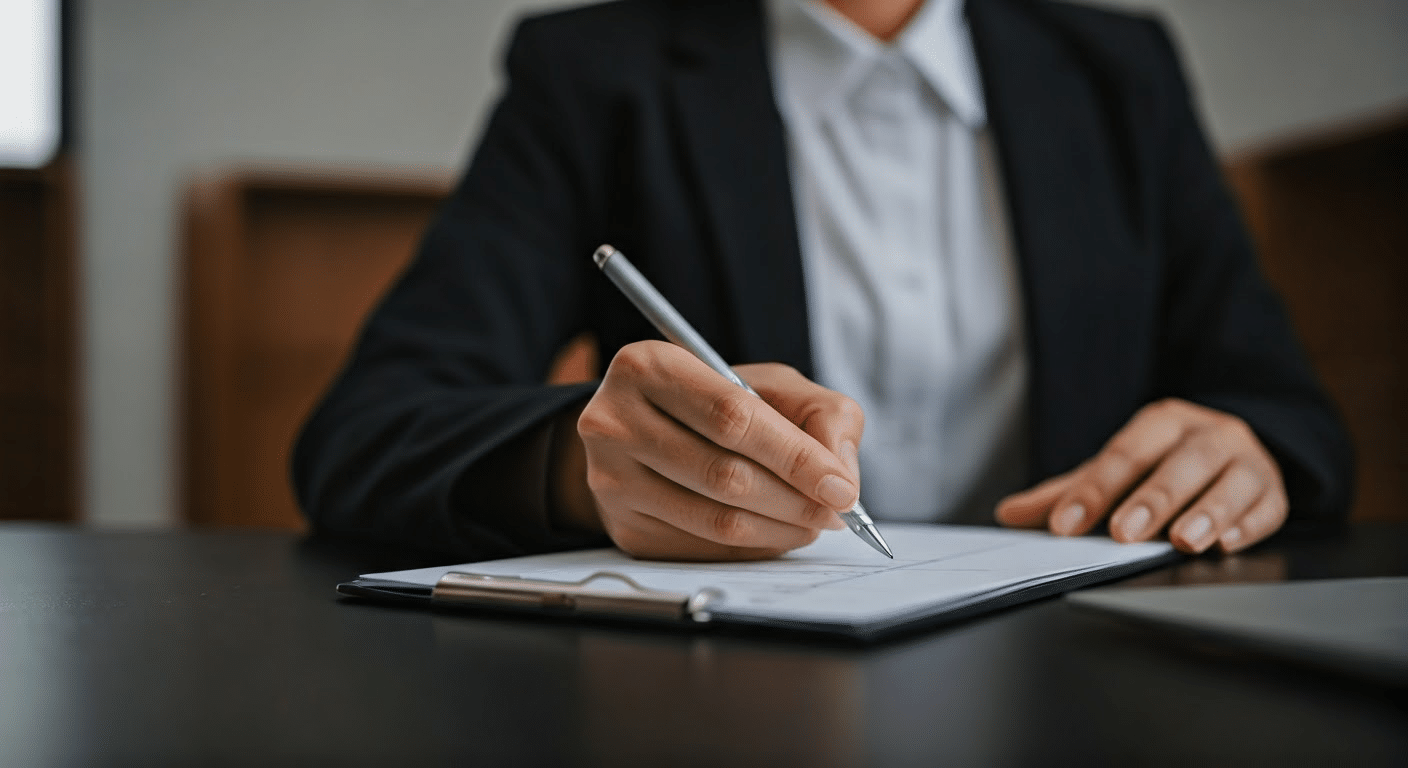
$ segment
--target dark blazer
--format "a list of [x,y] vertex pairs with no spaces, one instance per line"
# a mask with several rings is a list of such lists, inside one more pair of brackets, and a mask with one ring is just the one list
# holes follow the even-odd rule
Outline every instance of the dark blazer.
[[[589,395],[592,386],[550,387],[542,384],[556,350],[580,331],[594,332],[606,361],[625,343],[658,335],[593,267],[589,254],[603,241],[617,245],[731,362],[778,361],[812,372],[805,297],[782,125],[771,89],[760,6],[740,0],[628,0],[525,20],[507,54],[508,83],[466,174],[426,235],[417,259],[371,317],[354,355],[299,439],[293,466],[298,497],[315,527],[443,548],[470,559],[598,543],[600,538],[552,530],[546,515],[547,417]],[[1350,494],[1349,442],[1298,349],[1280,305],[1260,275],[1247,237],[1193,112],[1175,54],[1161,28],[1150,20],[1037,0],[970,0],[967,9],[1001,163],[1023,280],[1030,362],[1031,480],[1066,470],[1090,456],[1143,405],[1163,397],[1180,397],[1239,415],[1249,423],[1281,464],[1295,520],[1316,523],[1343,518]]]

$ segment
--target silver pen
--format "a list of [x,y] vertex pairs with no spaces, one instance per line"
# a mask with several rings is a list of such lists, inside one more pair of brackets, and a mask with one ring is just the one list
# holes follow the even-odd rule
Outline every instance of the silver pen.
[[[686,349],[710,367],[738,386],[758,397],[757,392],[741,379],[718,354],[631,263],[623,254],[610,245],[602,245],[595,252],[593,258],[595,263],[632,303],[668,340]],[[859,499],[852,510],[839,514],[853,532],[876,550],[893,559],[892,553],[861,503]]]

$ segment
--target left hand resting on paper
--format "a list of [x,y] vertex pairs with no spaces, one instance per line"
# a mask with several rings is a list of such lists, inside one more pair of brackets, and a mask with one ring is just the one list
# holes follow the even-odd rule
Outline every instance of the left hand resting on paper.
[[1288,501],[1278,466],[1246,423],[1232,415],[1176,399],[1167,399],[1145,406],[1094,457],[1072,470],[1001,501],[996,510],[997,521],[1009,527],[1046,528],[1058,535],[1082,535],[1108,517],[1111,538],[1124,542],[1149,540],[1166,530],[1170,540],[1179,550],[1197,554],[1216,544],[1225,553],[1237,552],[1274,533],[1286,520]]

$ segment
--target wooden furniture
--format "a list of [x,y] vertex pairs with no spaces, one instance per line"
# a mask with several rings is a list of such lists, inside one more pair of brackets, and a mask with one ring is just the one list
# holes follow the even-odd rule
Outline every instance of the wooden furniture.
[[79,461],[75,375],[74,180],[69,164],[61,160],[42,170],[0,170],[0,519],[68,520],[77,516]]
[[1408,520],[1408,112],[1369,124],[1258,150],[1232,159],[1227,165],[1228,175],[1241,200],[1269,279],[1281,291],[1313,363],[1345,416],[1357,451],[1358,498],[1352,514],[1356,520]]
[[411,255],[417,238],[448,186],[440,180],[250,172],[197,181],[188,194],[186,220],[184,362],[181,474],[183,508],[192,522],[296,528],[302,524],[288,481],[289,454],[300,425],[341,364],[364,317]]
[[[448,179],[395,176],[246,171],[195,182],[186,201],[183,388],[181,500],[188,519],[199,524],[299,528],[304,526],[288,480],[289,454],[298,429],[343,362],[366,315],[409,260],[436,206],[449,189]],[[591,379],[595,365],[589,343],[579,339],[560,358],[552,380],[561,382]]]

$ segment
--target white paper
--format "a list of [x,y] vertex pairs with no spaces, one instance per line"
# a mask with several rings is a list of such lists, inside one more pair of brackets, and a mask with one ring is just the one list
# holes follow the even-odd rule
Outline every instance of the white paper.
[[368,575],[361,577],[431,587],[448,571],[574,583],[604,570],[624,574],[650,589],[689,594],[708,587],[723,592],[723,598],[709,608],[715,617],[860,626],[907,617],[933,614],[1061,578],[1163,557],[1172,550],[1167,542],[1121,544],[1104,537],[1061,538],[1042,532],[960,526],[882,523],[880,529],[896,556],[893,561],[876,552],[848,530],[824,532],[814,544],[770,561],[740,563],[684,563],[635,560],[614,549],[598,549]]

